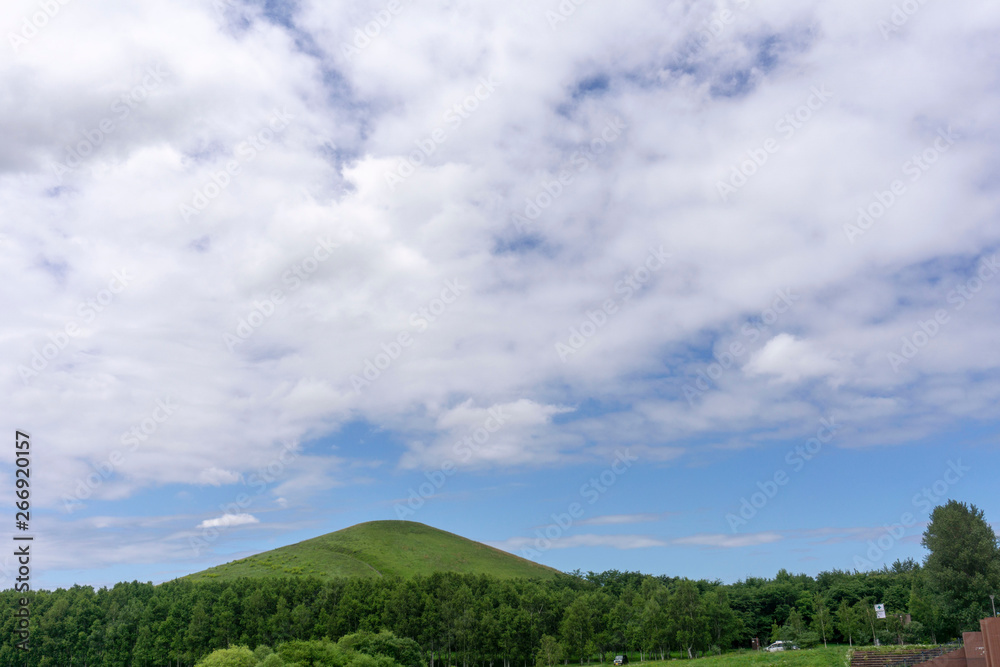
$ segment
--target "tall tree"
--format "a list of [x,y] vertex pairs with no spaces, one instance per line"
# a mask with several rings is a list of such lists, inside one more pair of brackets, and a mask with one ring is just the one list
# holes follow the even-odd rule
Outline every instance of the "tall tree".
[[670,615],[677,628],[676,635],[677,642],[686,650],[689,658],[693,658],[695,650],[705,650],[708,646],[710,639],[710,634],[708,621],[697,585],[693,582],[685,579],[678,583],[671,598],[670,609]]
[[186,638],[189,645],[195,650],[200,652],[209,648],[209,643],[211,636],[211,623],[209,615],[204,603],[200,601],[193,608],[190,621],[186,633]]
[[720,587],[705,594],[704,599],[705,613],[711,634],[712,643],[724,650],[730,648],[733,640],[739,629],[739,620],[730,605],[727,592],[724,588]]
[[671,623],[668,615],[669,599],[669,594],[665,586],[659,585],[649,596],[641,615],[641,624],[645,650],[651,653],[658,652],[661,660],[665,660],[665,655],[672,641],[671,636]]
[[860,637],[861,629],[861,619],[858,615],[858,608],[850,605],[846,599],[841,601],[836,613],[836,627],[843,637],[848,639],[849,645],[853,647],[853,640]]
[[943,616],[942,609],[935,601],[933,595],[929,592],[925,575],[914,580],[911,586],[911,592],[909,604],[909,610],[914,620],[922,624],[929,635],[931,643],[937,643],[937,635],[942,631]]
[[569,657],[578,656],[581,665],[583,664],[587,646],[591,642],[593,635],[593,625],[592,606],[589,595],[585,594],[577,597],[566,609],[560,627],[560,633],[563,643],[568,648]]
[[821,636],[825,647],[827,646],[827,631],[831,624],[831,614],[822,595],[817,592],[814,596],[814,618],[813,620],[814,626]]
[[872,644],[876,644],[877,636],[876,622],[877,618],[873,603],[867,597],[855,605],[855,612],[862,622],[859,627],[863,628],[862,633],[870,632],[870,636],[872,639]]
[[556,638],[550,635],[543,635],[540,642],[540,646],[536,658],[536,663],[537,667],[553,667],[557,662],[563,658],[564,652],[563,647]]
[[989,595],[997,593],[1000,582],[1000,553],[995,532],[985,520],[984,512],[975,506],[952,500],[933,509],[930,522],[923,535],[922,543],[929,551],[924,567],[930,588],[945,610],[944,630],[952,634],[978,628],[979,619],[990,614]]

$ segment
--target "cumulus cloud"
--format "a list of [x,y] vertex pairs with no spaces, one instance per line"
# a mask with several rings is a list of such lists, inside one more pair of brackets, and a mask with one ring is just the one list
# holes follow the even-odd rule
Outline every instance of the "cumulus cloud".
[[[553,31],[542,8],[526,3],[470,8],[459,39],[440,40],[434,13],[402,12],[357,54],[343,49],[379,8],[374,3],[348,11],[309,1],[278,16],[236,4],[243,16],[153,2],[110,21],[92,6],[66,7],[0,71],[15,93],[4,110],[22,139],[4,144],[2,202],[13,218],[38,220],[31,233],[5,226],[0,254],[19,287],[5,294],[6,305],[24,314],[2,343],[11,363],[5,380],[21,411],[51,425],[52,442],[66,442],[69,425],[95,435],[58,456],[96,459],[164,395],[183,396],[183,409],[126,463],[132,487],[200,479],[203,470],[259,466],[276,440],[331,431],[349,419],[367,419],[404,434],[403,468],[436,463],[492,405],[521,406],[524,418],[492,436],[473,459],[480,466],[549,465],[595,453],[621,437],[677,455],[676,441],[702,432],[783,423],[809,379],[832,378],[839,393],[810,388],[832,410],[900,394],[914,413],[947,419],[996,395],[997,354],[975,343],[995,328],[997,289],[982,289],[960,313],[968,320],[894,374],[885,356],[939,307],[997,237],[987,221],[992,199],[964,175],[988,172],[990,95],[968,85],[982,53],[960,47],[947,59],[932,55],[968,41],[963,29],[928,6],[895,42],[881,39],[878,8],[852,2],[835,16],[819,5],[747,10],[717,38],[700,38],[711,12],[640,3],[612,12],[588,4]],[[958,138],[882,218],[852,245],[842,231],[879,186],[907,176],[903,164],[950,125]],[[720,353],[741,342],[745,377],[730,371],[691,405],[679,385],[660,392],[656,378],[695,378],[707,365],[692,347]],[[770,137],[781,146],[726,202],[716,191]],[[552,418],[581,399],[616,403],[619,413],[576,424]],[[970,400],[938,399],[920,368],[967,379]],[[556,351],[590,315],[605,323],[565,362]],[[659,246],[669,247],[672,261],[643,283],[624,281]],[[922,79],[893,78],[890,92],[880,74],[903,51]],[[71,397],[80,413],[49,420],[41,396]],[[777,292],[792,287],[799,298],[772,327],[768,313]],[[76,333],[52,360],[38,354],[71,323]],[[520,230],[513,217],[548,197],[552,202]],[[108,282],[124,269],[134,277],[104,305]],[[412,175],[390,185],[385,177],[411,161]],[[625,130],[611,142],[600,135],[617,117]],[[441,299],[450,281],[466,286],[448,304]],[[840,51],[864,27],[858,49]],[[980,8],[983,26],[997,17]],[[185,221],[181,205],[198,210]],[[113,131],[98,130],[112,116]]]
[[[70,3],[0,59],[0,110],[9,132],[0,149],[0,298],[8,317],[0,334],[1,382],[10,412],[35,427],[46,477],[33,496],[39,507],[58,508],[104,461],[117,461],[81,502],[121,500],[168,488],[227,485],[268,469],[285,441],[316,443],[360,422],[394,435],[393,447],[375,452],[356,442],[313,450],[266,483],[266,494],[297,506],[333,487],[372,481],[349,472],[369,469],[377,477],[454,462],[484,472],[602,462],[616,446],[632,445],[645,461],[668,462],[710,441],[809,435],[821,415],[852,415],[843,437],[859,447],[917,440],[992,413],[1000,396],[1000,283],[989,263],[1000,245],[996,195],[998,87],[987,74],[997,60],[1000,8],[989,4],[925,5],[902,29],[882,35],[889,8],[861,0],[751,3],[716,35],[705,32],[717,6],[703,3],[585,3],[555,25],[536,1],[406,6],[362,45],[355,41],[384,3],[226,3],[228,7],[149,0],[124,12],[100,3]],[[20,35],[39,7],[35,0],[12,0],[0,15],[2,33]],[[671,256],[657,271],[639,270],[660,246]],[[486,427],[492,410],[505,413],[501,428]],[[567,358],[557,346],[581,342]]]
[[572,408],[543,404],[527,399],[484,407],[476,407],[471,399],[441,413],[436,420],[437,440],[428,445],[418,441],[411,443],[409,451],[401,460],[402,467],[440,467],[446,462],[465,467],[511,466],[528,464],[537,465],[557,461],[565,455],[564,448],[577,448],[580,442],[570,435],[560,435],[553,432],[551,425],[553,416],[571,412]]
[[220,486],[226,484],[232,484],[238,482],[241,478],[240,474],[229,470],[224,470],[213,467],[202,471],[199,477],[200,481],[204,484],[215,486]]
[[829,375],[837,370],[838,364],[812,343],[796,339],[793,335],[782,333],[773,338],[762,348],[753,355],[744,369],[749,375],[773,375],[778,381],[788,383],[797,382],[805,378],[819,377]]

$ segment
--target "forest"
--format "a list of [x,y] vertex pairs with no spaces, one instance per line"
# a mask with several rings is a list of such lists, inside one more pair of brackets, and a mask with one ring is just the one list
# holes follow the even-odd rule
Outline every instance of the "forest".
[[[989,595],[1000,581],[1000,557],[994,532],[976,507],[952,501],[935,509],[923,540],[930,553],[922,564],[908,559],[872,572],[828,571],[813,577],[780,570],[773,579],[749,578],[732,584],[619,571],[572,573],[547,581],[442,573],[405,579],[393,577],[323,581],[308,577],[268,577],[206,582],[124,583],[97,590],[87,586],[36,592],[31,602],[31,646],[28,652],[15,650],[14,615],[4,615],[0,664],[40,666],[192,666],[221,649],[248,655],[246,665],[337,665],[341,667],[526,667],[537,665],[602,663],[615,653],[628,652],[636,659],[691,658],[748,646],[754,637],[764,642],[785,639],[807,646],[829,643],[947,642],[991,612]],[[20,594],[8,589],[0,594],[8,611],[16,608]],[[874,603],[885,603],[888,618],[875,619]],[[311,651],[327,658],[307,658]],[[913,618],[904,628],[905,613]]]

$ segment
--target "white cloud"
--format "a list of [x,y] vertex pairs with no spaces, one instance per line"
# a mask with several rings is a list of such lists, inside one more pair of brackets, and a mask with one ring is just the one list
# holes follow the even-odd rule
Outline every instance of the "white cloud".
[[763,532],[742,535],[720,534],[700,534],[672,540],[670,544],[681,546],[702,546],[716,548],[739,548],[776,543],[783,539],[780,534],[772,532]]
[[661,519],[663,515],[659,514],[621,514],[619,515],[610,515],[598,516],[577,521],[577,525],[616,525],[647,522],[657,521]]
[[226,514],[213,519],[208,519],[201,522],[198,527],[199,529],[207,528],[230,527],[259,523],[258,519],[252,515],[247,513],[240,513],[238,514]]
[[744,369],[749,375],[770,375],[777,376],[777,380],[783,382],[796,382],[802,379],[829,375],[837,371],[838,363],[831,359],[829,354],[820,350],[812,343],[800,340],[790,334],[782,333],[773,338],[761,349],[755,353]]
[[225,470],[213,467],[203,470],[199,476],[199,479],[203,484],[215,486],[219,486],[227,484],[233,484],[240,481],[241,475],[235,471]]
[[564,549],[584,547],[605,547],[623,550],[627,550],[669,546],[668,542],[654,537],[641,535],[609,535],[583,534],[581,535],[572,535],[544,541],[540,543],[538,538],[518,537],[510,538],[501,542],[488,542],[491,546],[513,552],[526,548],[559,549]]
[[[232,484],[272,465],[283,441],[313,443],[359,421],[389,432],[402,446],[375,452],[357,442],[304,455],[268,483],[266,492],[296,505],[335,486],[359,483],[357,460],[386,460],[377,482],[408,469],[433,468],[448,460],[483,471],[593,464],[621,445],[659,463],[678,458],[697,442],[811,434],[820,415],[852,415],[841,439],[860,446],[917,440],[991,414],[1000,396],[1000,277],[956,303],[955,296],[1000,244],[996,190],[998,88],[984,75],[996,61],[1000,8],[982,3],[959,13],[931,3],[887,41],[877,29],[889,10],[863,0],[754,3],[716,38],[694,48],[712,6],[639,0],[618,6],[588,2],[552,31],[542,6],[528,0],[470,4],[457,14],[448,2],[407,8],[354,58],[341,49],[382,5],[303,1],[291,13],[292,31],[248,4],[232,23],[209,4],[149,0],[124,12],[100,3],[71,3],[0,65],[0,114],[9,130],[0,148],[0,305],[11,314],[0,330],[1,388],[9,406],[48,445],[39,456],[50,481],[34,497],[39,507],[54,508],[117,450],[124,455],[86,500],[122,500],[171,485]],[[852,244],[843,230],[898,178],[907,190]],[[941,309],[951,321],[899,369],[886,359]],[[781,145],[725,202],[717,190],[771,138]],[[916,181],[904,169],[911,156],[929,150],[948,126],[959,136]],[[454,449],[484,425],[491,409],[505,410],[509,419],[475,449]],[[14,0],[0,18],[5,35],[38,10],[35,0]],[[832,95],[789,135],[784,124],[823,85]],[[670,249],[670,264],[636,283],[650,246]],[[565,364],[554,348],[589,322],[595,330]],[[405,161],[424,163],[393,190],[385,177]],[[512,221],[530,202],[543,204],[525,234]],[[156,420],[157,401],[170,396],[180,407],[168,420]],[[448,280],[469,286],[450,304],[440,300]],[[775,293],[792,288],[799,299],[779,314]],[[122,291],[108,291],[114,274],[125,269],[132,277]],[[709,365],[736,345],[742,350],[719,372]],[[617,117],[626,127],[612,142],[599,137]],[[482,78],[493,76],[497,90],[475,98]],[[275,110],[288,110],[287,127],[268,127]],[[683,388],[701,381],[707,388],[689,400]],[[438,128],[447,139],[420,153]],[[180,205],[202,209],[185,220]],[[351,378],[372,376],[360,391]],[[563,168],[573,181],[556,186]]]
[[[318,45],[320,56],[301,52],[289,31],[248,8],[252,30],[219,29],[221,17],[210,8],[150,2],[136,15],[103,15],[94,7],[68,7],[0,70],[12,101],[3,111],[19,138],[1,149],[0,202],[12,218],[39,220],[33,230],[3,228],[2,265],[18,286],[3,305],[25,315],[5,330],[0,347],[14,365],[3,379],[21,414],[47,426],[48,440],[67,444],[78,430],[92,436],[58,456],[95,461],[168,392],[186,406],[122,466],[130,482],[106,486],[126,495],[148,486],[197,480],[207,468],[244,474],[267,461],[276,441],[325,434],[350,419],[363,418],[404,434],[403,467],[437,465],[491,405],[521,406],[521,420],[494,436],[473,459],[477,466],[549,465],[593,459],[623,438],[676,457],[678,440],[709,431],[783,425],[799,410],[799,381],[826,377],[840,392],[812,396],[832,411],[894,394],[898,422],[926,433],[925,414],[943,423],[990,404],[1000,352],[982,343],[996,330],[999,289],[985,289],[961,311],[966,322],[948,328],[906,368],[958,377],[968,398],[944,396],[931,377],[894,375],[885,357],[918,322],[943,307],[965,261],[1000,240],[990,221],[992,196],[969,184],[966,173],[987,173],[993,99],[976,78],[989,56],[969,50],[962,25],[931,6],[888,43],[874,29],[883,12],[858,1],[833,14],[820,4],[756,8],[699,51],[686,50],[709,14],[642,2],[613,10],[588,5],[553,33],[539,7],[527,2],[475,7],[462,20],[464,39],[441,41],[436,13],[402,13],[358,56],[347,61],[340,48],[375,11],[304,2],[292,20]],[[842,226],[949,123],[963,137],[853,246]],[[616,116],[628,126],[533,222],[533,246],[518,239],[511,218]],[[689,406],[682,392],[655,389],[656,377],[694,377],[706,365],[685,351],[707,341],[744,343],[748,350],[708,394]],[[76,150],[122,96],[142,86],[150,66],[165,74],[78,166],[58,179],[47,166]],[[725,204],[715,185],[770,135],[781,139],[781,149]],[[619,308],[569,363],[562,363],[553,347],[610,297]],[[16,371],[71,321],[81,331],[26,387]],[[439,126],[449,138],[392,192],[384,178]],[[414,338],[369,387],[356,393],[350,380],[403,332]],[[825,84],[833,96],[793,136],[785,138],[774,125]],[[740,333],[790,285],[801,298],[757,341]],[[626,299],[621,282],[660,244],[671,249],[671,263]],[[76,314],[124,266],[135,280],[90,322]],[[177,209],[206,187],[235,158],[241,171],[187,223]],[[412,319],[457,278],[470,288],[423,330]],[[616,403],[621,412],[577,424],[554,416],[589,399]],[[454,127],[445,116],[492,74],[502,84]],[[275,109],[287,109],[293,120],[261,150],[250,151],[246,136],[264,131]],[[899,282],[900,271],[945,257],[935,289],[918,275]],[[301,267],[325,234],[340,243],[312,273]],[[261,324],[230,354],[222,336],[263,315]],[[881,410],[870,410],[874,441],[891,439]],[[51,414],[45,397],[58,394],[77,406],[72,413]],[[760,66],[759,31],[772,35],[769,69]],[[922,77],[883,77],[901,59]],[[732,71],[747,72],[746,89],[728,90]],[[999,20],[992,10],[977,10],[983,27]],[[607,80],[588,92],[580,83]]]
[[720,534],[698,534],[681,538],[667,539],[646,535],[623,534],[609,535],[587,534],[561,536],[554,539],[542,539],[538,537],[513,537],[501,542],[488,542],[492,546],[513,552],[526,548],[541,549],[563,549],[583,547],[608,547],[625,550],[658,547],[658,548],[696,546],[727,549],[757,546],[779,542],[784,538],[781,534],[773,532],[762,532],[742,535]]
[[567,451],[579,448],[579,440],[568,434],[559,434],[552,426],[552,418],[557,415],[572,412],[568,407],[542,404],[526,399],[484,407],[476,407],[471,399],[443,412],[436,418],[436,431],[439,435],[433,443],[413,442],[401,461],[401,467],[408,468],[420,466],[439,467],[447,461],[463,467],[480,467],[548,464],[561,460]]

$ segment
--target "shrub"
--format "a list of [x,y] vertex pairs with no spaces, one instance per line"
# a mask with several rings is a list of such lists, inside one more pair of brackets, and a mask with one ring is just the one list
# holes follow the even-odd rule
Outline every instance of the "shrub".
[[195,667],[256,667],[258,661],[251,650],[245,646],[240,646],[233,648],[216,650],[197,663]]
[[343,651],[356,651],[373,657],[384,656],[404,667],[423,667],[423,662],[420,646],[412,639],[398,637],[390,631],[383,631],[377,634],[366,632],[359,632],[344,636],[338,642],[338,647]]
[[278,653],[286,663],[298,662],[304,665],[321,665],[325,667],[345,667],[350,656],[346,654],[333,642],[321,640],[317,641],[292,641],[284,643],[277,647]]

